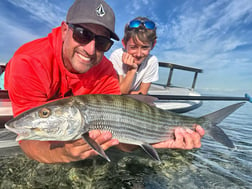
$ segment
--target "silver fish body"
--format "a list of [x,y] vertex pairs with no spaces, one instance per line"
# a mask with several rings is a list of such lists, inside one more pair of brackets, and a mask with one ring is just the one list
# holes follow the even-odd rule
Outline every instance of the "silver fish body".
[[107,130],[112,133],[114,138],[118,139],[120,142],[139,145],[143,143],[151,144],[166,140],[173,137],[173,130],[177,125],[184,127],[192,128],[195,123],[203,123],[208,124],[203,118],[193,118],[176,114],[174,113],[165,111],[136,100],[132,98],[115,95],[114,96],[108,95],[93,95],[88,97],[86,96],[81,96],[80,102],[88,102],[88,104],[85,108],[81,108],[84,104],[80,106],[81,112],[84,116],[86,121],[84,125],[90,130]]
[[[113,95],[94,94],[92,95],[83,95],[66,98],[54,101],[32,109],[25,112],[5,124],[6,128],[18,134],[17,140],[30,140],[53,141],[65,141],[74,140],[83,137],[94,148],[98,147],[93,145],[88,136],[83,134],[91,130],[99,130],[110,131],[114,138],[118,139],[121,143],[135,144],[140,146],[155,159],[159,157],[153,157],[156,152],[149,144],[160,142],[174,137],[174,128],[178,126],[192,129],[194,124],[199,124],[213,137],[218,141],[229,147],[233,147],[232,143],[225,134],[216,124],[223,120],[227,116],[241,106],[244,103],[238,103],[230,106],[206,116],[195,118],[162,110],[143,102],[127,96]],[[221,136],[217,136],[220,132]]]

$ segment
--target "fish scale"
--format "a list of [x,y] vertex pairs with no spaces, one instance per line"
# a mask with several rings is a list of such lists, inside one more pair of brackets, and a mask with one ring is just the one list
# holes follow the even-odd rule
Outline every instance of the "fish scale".
[[[140,103],[131,98],[124,98],[124,103],[118,103],[120,99],[113,96],[108,96],[111,98],[106,98],[106,101],[101,105],[101,100],[89,99],[81,99],[80,102],[87,101],[89,102],[87,107],[85,107],[85,111],[88,111],[89,115],[88,122],[90,123],[88,127],[91,130],[99,129],[104,130],[108,130],[114,133],[114,137],[120,140],[121,137],[130,140],[134,141],[137,139],[141,138],[141,142],[154,143],[158,142],[163,139],[167,139],[173,137],[171,134],[173,128],[177,126],[178,124],[182,125],[181,118],[177,116],[177,119],[173,119],[172,113],[167,112],[147,105],[143,103]],[[195,123],[195,119],[189,118],[187,123],[191,129],[194,123]],[[127,109],[135,110],[133,111],[124,111]],[[172,120],[169,124],[167,120]],[[108,128],[104,128],[105,125]]]

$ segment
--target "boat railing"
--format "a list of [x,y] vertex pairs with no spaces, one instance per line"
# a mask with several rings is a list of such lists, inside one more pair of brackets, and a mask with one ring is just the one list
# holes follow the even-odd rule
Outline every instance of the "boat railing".
[[[7,90],[4,90],[0,88],[0,99],[8,99],[9,98]],[[0,63],[0,76],[4,71],[6,66],[5,65],[1,65]]]
[[0,99],[9,99],[8,91],[6,90],[4,90],[0,89]]
[[172,63],[160,62],[159,61],[159,66],[162,67],[170,68],[170,69],[167,82],[166,85],[166,87],[170,87],[171,85],[172,77],[174,69],[182,70],[192,72],[194,72],[194,76],[191,88],[194,89],[196,84],[197,76],[198,78],[198,73],[203,73],[203,70],[201,69],[196,68],[192,67],[184,66]]

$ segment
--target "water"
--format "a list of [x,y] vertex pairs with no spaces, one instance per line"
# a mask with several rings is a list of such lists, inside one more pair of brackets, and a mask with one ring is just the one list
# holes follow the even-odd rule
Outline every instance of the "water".
[[[125,153],[113,148],[107,152],[112,161],[111,164],[99,157],[69,164],[59,164],[53,165],[40,163],[30,160],[17,149],[7,156],[0,156],[0,188],[6,189],[11,188],[67,188],[128,189],[159,189],[174,188],[178,189],[183,188],[217,188],[221,189],[232,188],[252,188],[252,142],[251,138],[252,134],[252,104],[247,103],[228,117],[219,125],[235,144],[236,149],[231,150],[216,142],[208,136],[204,136],[201,148],[187,151],[181,150],[158,150],[162,162],[160,163],[153,161],[145,154],[140,149],[131,153]],[[202,107],[186,114],[197,117],[216,110],[236,102],[205,101]]]

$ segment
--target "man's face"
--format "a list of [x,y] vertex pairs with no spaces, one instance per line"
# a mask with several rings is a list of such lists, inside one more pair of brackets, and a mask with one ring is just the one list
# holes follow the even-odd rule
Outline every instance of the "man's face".
[[134,58],[134,63],[138,64],[139,65],[149,54],[152,48],[152,43],[150,42],[143,42],[136,38],[136,43],[131,37],[125,46],[127,53],[131,54]]
[[[95,65],[99,64],[99,63],[102,59],[104,55],[104,51],[98,51],[95,46],[95,39],[92,40],[86,44],[81,44],[74,40],[73,37],[73,29],[68,26],[64,21],[62,24],[62,30],[63,48],[62,53],[63,61],[65,66],[70,72],[75,73],[84,73],[86,72]],[[83,24],[81,25],[92,32],[96,35],[103,36],[110,38],[110,34],[108,30],[104,27],[99,25],[93,24]]]

